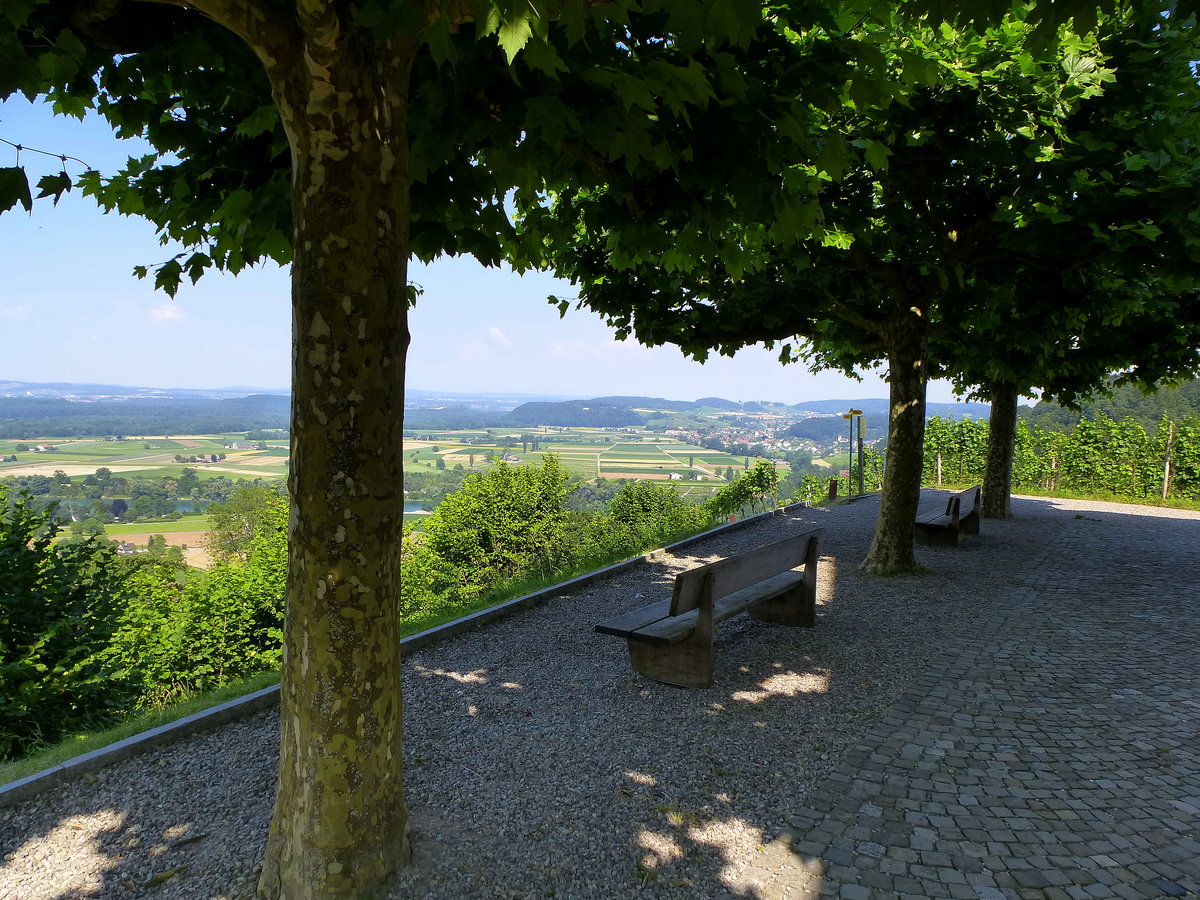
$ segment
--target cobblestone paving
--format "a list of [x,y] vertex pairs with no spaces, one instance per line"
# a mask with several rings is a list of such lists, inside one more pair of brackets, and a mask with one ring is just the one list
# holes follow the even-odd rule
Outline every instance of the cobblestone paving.
[[[955,647],[946,650],[809,800],[809,810],[791,821],[791,831],[766,850],[777,858],[775,876],[762,898],[962,898],[968,900],[1071,900],[1200,897],[1200,519],[1150,511],[1133,515],[1102,504],[1076,504],[1078,511],[992,602],[990,614]],[[1035,512],[1015,500],[1017,516]]]

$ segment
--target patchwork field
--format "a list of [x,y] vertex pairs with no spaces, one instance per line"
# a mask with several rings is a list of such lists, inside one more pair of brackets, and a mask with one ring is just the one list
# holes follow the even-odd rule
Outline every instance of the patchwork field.
[[[242,435],[191,435],[168,438],[131,438],[121,441],[45,437],[20,441],[0,440],[0,457],[17,456],[17,461],[0,462],[0,476],[31,475],[52,475],[58,470],[71,477],[90,475],[103,466],[115,474],[157,476],[179,473],[184,465],[197,469],[202,478],[206,472],[246,478],[273,478],[286,476],[290,451],[286,442],[278,441],[267,442],[267,450],[257,450]],[[202,462],[179,462],[175,456],[208,458]],[[225,459],[213,462],[211,456],[225,454]],[[38,445],[54,449],[37,450]],[[29,450],[18,450],[19,446],[28,446]]]
[[448,469],[460,465],[466,469],[483,470],[495,457],[513,462],[537,462],[547,453],[555,454],[569,471],[582,478],[666,480],[688,483],[709,483],[706,493],[723,480],[728,469],[739,472],[755,461],[682,442],[672,436],[627,434],[580,428],[576,429],[558,429],[550,433],[518,433],[444,432],[404,440],[406,465]]

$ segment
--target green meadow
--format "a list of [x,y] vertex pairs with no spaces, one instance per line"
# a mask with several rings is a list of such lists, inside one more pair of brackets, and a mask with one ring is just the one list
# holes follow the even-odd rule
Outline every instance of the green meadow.
[[[666,435],[646,435],[580,428],[558,429],[548,433],[521,431],[487,433],[476,431],[420,432],[405,439],[406,465],[431,468],[462,466],[467,469],[484,469],[495,457],[535,462],[548,453],[555,454],[569,471],[582,478],[673,480],[678,486],[710,483],[702,492],[707,495],[730,467],[737,472],[745,468],[746,458],[697,446]],[[534,451],[530,435],[537,438],[538,446]]]

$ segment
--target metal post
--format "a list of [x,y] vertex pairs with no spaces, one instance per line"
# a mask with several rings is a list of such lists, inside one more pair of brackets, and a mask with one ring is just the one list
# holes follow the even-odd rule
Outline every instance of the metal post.
[[865,424],[865,417],[860,413],[858,417],[858,493],[861,495],[865,493],[864,486],[864,468],[863,451]]
[[850,430],[848,448],[848,474],[847,495],[853,494],[854,474],[854,416],[848,416]]
[[[854,433],[855,429],[854,416],[862,416],[862,410],[852,409],[841,416],[848,421],[850,429],[849,434],[848,456],[849,458],[847,492],[848,497],[853,493],[854,477]],[[863,494],[861,443],[860,437],[859,494]]]

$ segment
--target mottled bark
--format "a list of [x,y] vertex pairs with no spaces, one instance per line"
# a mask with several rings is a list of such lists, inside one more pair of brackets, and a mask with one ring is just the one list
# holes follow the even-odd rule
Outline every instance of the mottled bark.
[[400,632],[400,541],[403,518],[402,421],[405,356],[408,343],[406,288],[409,209],[406,122],[411,47],[378,45],[343,21],[303,22],[303,44],[284,57],[263,55],[292,148],[294,223],[291,520],[281,704],[281,762],[276,804],[258,893],[264,898],[346,898],[371,894],[407,858],[406,811],[403,799]]
[[915,529],[914,524],[920,498],[925,420],[927,371],[926,360],[928,321],[920,308],[907,308],[893,313],[886,327],[885,338],[888,347],[890,412],[889,419],[886,469],[874,539],[862,566],[864,573],[875,575],[888,575],[922,571],[915,559],[913,548]]
[[981,508],[981,515],[985,518],[1002,519],[1011,517],[1011,488],[1018,404],[1018,393],[1015,385],[1008,383],[998,383],[992,386],[991,394],[992,398],[989,421],[988,444]]

